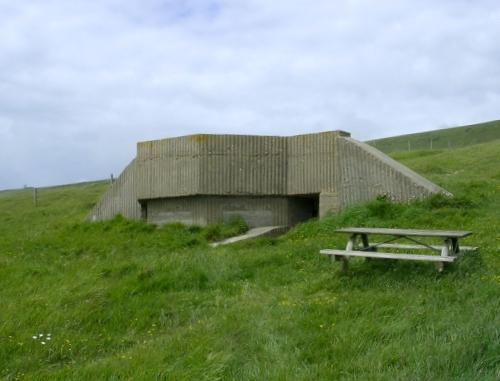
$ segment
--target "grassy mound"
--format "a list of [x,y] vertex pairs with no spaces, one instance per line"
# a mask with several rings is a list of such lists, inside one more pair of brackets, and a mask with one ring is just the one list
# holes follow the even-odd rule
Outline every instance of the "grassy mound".
[[[206,228],[167,225],[160,228],[118,217],[108,222],[86,223],[83,218],[105,189],[105,183],[40,190],[38,208],[33,207],[30,191],[0,192],[0,377],[7,379],[95,380],[106,379],[213,380],[312,379],[381,380],[396,379],[497,380],[500,376],[500,239],[499,234],[500,186],[499,141],[452,151],[400,154],[396,158],[456,194],[452,200],[441,196],[409,204],[392,204],[383,198],[349,209],[341,214],[301,224],[280,238],[255,240],[212,249],[208,242],[246,229],[240,223]],[[319,248],[344,246],[345,237],[332,233],[335,228],[350,225],[363,226],[467,229],[475,233],[463,243],[482,247],[479,252],[467,256],[443,274],[438,274],[430,263],[354,260],[349,273],[342,276],[337,265],[318,255]]]
[[442,129],[431,131],[398,136],[374,140],[367,142],[369,144],[386,153],[409,151],[445,149],[453,149],[489,142],[500,139],[500,121],[492,121],[484,123],[466,126]]

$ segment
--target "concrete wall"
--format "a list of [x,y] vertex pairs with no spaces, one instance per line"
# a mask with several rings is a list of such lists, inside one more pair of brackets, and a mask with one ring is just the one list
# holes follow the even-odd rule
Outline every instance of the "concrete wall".
[[334,191],[337,181],[335,163],[336,147],[335,142],[337,138],[349,134],[339,131],[313,134],[293,136],[288,138],[287,151],[288,162],[287,169],[287,194],[293,195],[308,194],[318,194],[322,192]]
[[337,139],[338,158],[337,163],[337,180],[338,206],[334,207],[338,210],[353,204],[371,200],[380,195],[387,195],[395,201],[408,201],[425,197],[438,192],[449,194],[447,191],[419,175],[371,146],[347,137]]
[[291,225],[317,214],[322,217],[331,212],[336,212],[350,205],[370,200],[380,195],[388,195],[396,201],[406,201],[427,196],[433,193],[447,192],[374,148],[350,138],[348,133],[337,131],[323,133],[284,137],[220,135],[197,135],[139,143],[137,157],[126,169],[91,212],[89,219],[96,220],[110,218],[119,213],[129,218],[141,218],[141,207],[138,201],[147,206],[148,221],[158,223],[177,221],[193,224],[203,224],[219,222],[238,214],[246,218],[251,226],[263,225]]
[[222,222],[226,222],[237,216],[242,217],[251,227],[260,226],[277,226],[288,225],[288,203],[286,197],[259,197],[237,196],[192,196],[188,197],[169,198],[152,200],[147,200],[147,220],[152,223],[161,224],[176,222],[181,222],[189,225],[192,224],[203,225]]
[[140,200],[201,194],[220,195],[304,195],[335,191],[335,187],[338,182],[336,168],[336,139],[340,136],[348,136],[350,134],[340,131],[286,137],[229,135],[197,135],[139,143],[137,159],[137,195]]
[[260,197],[238,196],[190,196],[184,197],[149,200],[146,202],[147,212],[147,221],[151,223],[160,224],[179,222],[190,225],[203,225],[229,221],[235,217],[242,217],[250,227],[263,226],[289,226],[313,217],[317,214],[317,198],[285,197],[274,197],[264,196]]
[[221,195],[286,195],[286,173],[287,163],[286,138],[269,136],[207,135],[202,147],[201,176],[200,194]]
[[201,136],[189,136],[138,143],[137,150],[137,195],[138,199],[149,199],[161,197],[171,197],[196,194],[200,192],[201,145],[205,142],[202,134]]
[[333,213],[340,211],[341,207],[339,200],[338,192],[322,192],[319,196],[319,212],[318,214],[319,218],[325,218],[328,214]]
[[136,172],[136,160],[134,159],[125,169],[119,177],[110,186],[101,199],[90,212],[88,218],[92,221],[111,219],[118,214],[121,214],[125,217],[131,219],[139,219],[141,216],[141,207],[137,199],[135,188],[137,179]]
[[183,137],[138,143],[137,167],[138,185],[137,194],[139,199],[148,199],[202,194],[221,195],[277,195],[286,193],[286,139],[282,137],[226,135],[194,135]]

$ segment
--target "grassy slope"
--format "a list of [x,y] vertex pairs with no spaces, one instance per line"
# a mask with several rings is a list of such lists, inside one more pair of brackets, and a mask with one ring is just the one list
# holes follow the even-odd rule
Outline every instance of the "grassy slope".
[[389,153],[400,151],[408,151],[408,142],[410,142],[410,151],[430,149],[431,139],[433,149],[443,149],[464,147],[470,145],[492,141],[500,138],[500,120],[490,122],[467,126],[444,129],[380,139],[370,141],[367,143],[384,152]]
[[[32,208],[30,191],[0,192],[0,377],[10,379],[94,380],[98,379],[255,380],[269,379],[296,380],[322,379],[369,380],[411,379],[468,380],[497,380],[500,376],[500,244],[498,211],[500,207],[500,141],[452,151],[414,152],[397,155],[398,159],[456,194],[455,201],[439,198],[409,205],[392,205],[382,200],[350,209],[341,215],[302,224],[280,239],[265,239],[214,249],[206,245],[207,229],[188,229],[174,224],[157,230],[144,224],[117,219],[110,222],[91,224],[80,222],[105,188],[103,183],[41,191],[39,209]],[[464,243],[480,245],[480,253],[469,255],[443,275],[436,273],[431,263],[355,261],[347,275],[340,275],[338,266],[317,255],[321,247],[342,247],[346,238],[331,233],[336,227],[349,225],[471,229],[475,234]],[[44,345],[31,335],[51,332],[53,338]]]

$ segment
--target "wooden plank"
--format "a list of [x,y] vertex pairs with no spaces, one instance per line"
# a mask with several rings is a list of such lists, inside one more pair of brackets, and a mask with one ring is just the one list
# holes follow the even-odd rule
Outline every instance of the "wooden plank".
[[433,237],[456,238],[462,238],[468,236],[472,234],[472,232],[468,231],[435,230],[415,229],[401,229],[379,228],[360,228],[350,227],[336,230],[336,232],[346,233],[353,234],[372,234],[383,235],[406,236]]
[[374,252],[362,251],[348,251],[340,250],[324,249],[320,250],[320,254],[331,256],[352,257],[378,258],[387,259],[418,260],[419,261],[446,262],[453,262],[456,257],[450,256],[425,255],[411,254]]
[[[411,250],[413,249],[417,250],[418,249],[427,249],[429,248],[423,245],[411,244],[401,244],[383,243],[379,244],[375,243],[371,243],[370,247],[384,248],[405,249]],[[460,246],[460,251],[474,251],[478,249],[478,247],[468,246]],[[437,250],[441,250],[443,246],[441,245],[428,245]]]

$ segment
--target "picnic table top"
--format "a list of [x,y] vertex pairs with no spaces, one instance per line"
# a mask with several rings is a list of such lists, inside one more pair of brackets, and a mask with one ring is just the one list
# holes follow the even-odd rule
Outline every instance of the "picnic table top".
[[462,238],[468,236],[473,232],[467,231],[434,230],[416,229],[402,229],[380,228],[365,228],[349,227],[336,230],[336,232],[355,234],[373,234],[382,235],[405,236],[433,237],[450,238]]

